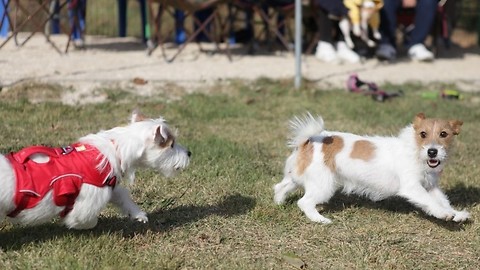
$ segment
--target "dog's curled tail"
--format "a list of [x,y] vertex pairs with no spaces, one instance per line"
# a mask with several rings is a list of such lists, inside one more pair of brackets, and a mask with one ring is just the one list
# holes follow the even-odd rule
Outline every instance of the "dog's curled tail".
[[324,129],[324,120],[319,116],[315,117],[310,113],[308,112],[302,117],[295,116],[290,122],[291,136],[288,142],[288,146],[293,148],[298,147],[303,144],[307,142],[311,137],[320,134]]

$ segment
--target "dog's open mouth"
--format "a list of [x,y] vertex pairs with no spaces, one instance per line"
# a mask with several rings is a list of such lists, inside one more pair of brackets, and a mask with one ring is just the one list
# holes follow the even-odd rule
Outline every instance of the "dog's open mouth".
[[435,159],[429,159],[427,162],[428,166],[432,168],[435,168],[440,165],[441,162],[439,160]]

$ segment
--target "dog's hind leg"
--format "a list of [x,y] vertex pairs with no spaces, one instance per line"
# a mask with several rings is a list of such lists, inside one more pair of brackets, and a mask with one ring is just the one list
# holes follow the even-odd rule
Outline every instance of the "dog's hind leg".
[[283,204],[288,194],[296,189],[298,185],[293,179],[294,175],[294,168],[296,161],[297,154],[293,153],[295,154],[290,155],[285,164],[284,173],[284,177],[282,181],[278,183],[274,186],[274,200],[277,205]]
[[98,220],[98,216],[101,211],[106,205],[110,199],[111,195],[111,187],[105,187],[101,188],[91,185],[87,184],[83,184],[80,192],[76,200],[73,208],[65,217],[63,221],[65,225],[69,228],[80,229],[90,229],[96,226]]
[[293,191],[297,188],[297,184],[295,183],[290,175],[285,175],[285,176],[282,181],[274,186],[274,199],[275,203],[279,205],[284,203],[285,200],[288,194],[289,193]]
[[323,223],[327,224],[332,222],[331,220],[321,215],[316,208],[316,205],[319,204],[328,202],[330,198],[335,194],[334,174],[327,170],[322,171],[316,170],[312,170],[311,172],[304,175],[304,177],[309,177],[305,179],[305,195],[296,203],[299,207],[305,214],[309,219],[315,222]]
[[124,214],[129,216],[132,219],[136,220],[140,222],[147,223],[148,219],[147,214],[139,208],[137,204],[132,200],[130,194],[128,190],[120,186],[116,186],[113,191],[113,193],[110,202],[111,202],[120,209],[121,209]]

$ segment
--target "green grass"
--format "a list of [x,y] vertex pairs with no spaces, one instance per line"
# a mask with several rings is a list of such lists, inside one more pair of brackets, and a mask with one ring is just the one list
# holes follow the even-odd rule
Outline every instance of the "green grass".
[[[13,89],[0,95],[0,112],[2,116],[0,136],[0,151],[4,153],[33,144],[65,145],[86,134],[126,123],[132,109],[139,108],[150,116],[162,115],[180,132],[178,141],[193,152],[191,166],[175,179],[165,179],[149,170],[138,172],[136,182],[131,188],[134,199],[149,215],[149,224],[138,224],[123,217],[110,207],[103,212],[96,228],[88,231],[69,230],[56,223],[24,228],[0,222],[0,269],[287,269],[305,267],[313,269],[476,269],[480,264],[480,229],[478,223],[480,212],[479,150],[480,116],[479,95],[466,93],[463,100],[428,100],[420,98],[422,91],[440,89],[443,85],[385,85],[388,90],[403,89],[406,96],[383,103],[378,103],[365,96],[339,91],[324,91],[308,85],[299,91],[292,90],[290,83],[261,80],[253,83],[233,82],[227,94],[190,94],[177,101],[167,101],[162,95],[146,99],[124,94],[121,90],[106,89],[109,99],[106,103],[71,107],[55,102],[30,103],[26,88]],[[272,199],[272,186],[282,179],[283,162],[290,153],[286,146],[287,124],[290,117],[308,111],[322,115],[328,129],[368,134],[392,135],[410,122],[416,112],[425,112],[427,116],[458,118],[465,122],[449,164],[443,174],[441,185],[456,208],[465,208],[472,213],[472,222],[456,224],[434,220],[404,201],[396,198],[374,203],[359,197],[336,195],[330,203],[318,208],[334,222],[328,226],[310,223],[295,204],[303,191],[294,192],[285,206],[275,206]],[[43,84],[44,93],[47,97],[52,95]],[[51,86],[51,91],[58,91],[57,86]]]

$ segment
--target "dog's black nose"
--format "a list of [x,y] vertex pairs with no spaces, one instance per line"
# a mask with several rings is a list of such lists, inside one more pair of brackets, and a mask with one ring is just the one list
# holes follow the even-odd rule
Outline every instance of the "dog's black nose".
[[190,151],[187,152],[188,157],[190,157],[192,154],[192,152]]
[[429,157],[431,158],[435,158],[437,156],[438,150],[433,148],[429,148],[427,152]]

